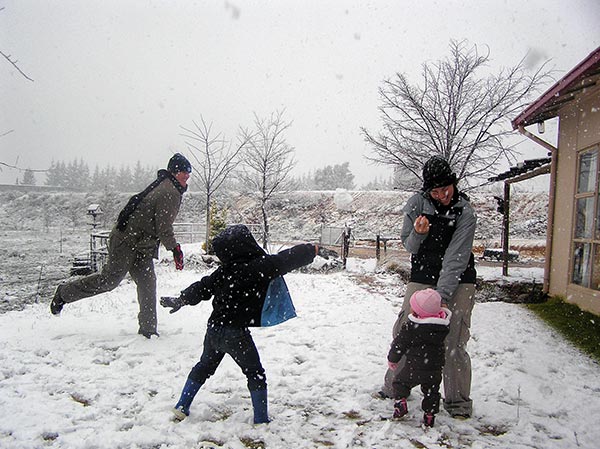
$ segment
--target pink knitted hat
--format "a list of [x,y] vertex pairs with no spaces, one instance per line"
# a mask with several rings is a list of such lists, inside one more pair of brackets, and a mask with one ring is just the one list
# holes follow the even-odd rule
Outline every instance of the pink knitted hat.
[[414,312],[421,318],[438,317],[442,317],[445,315],[441,308],[441,297],[437,291],[428,287],[428,289],[416,291],[410,298],[410,304]]

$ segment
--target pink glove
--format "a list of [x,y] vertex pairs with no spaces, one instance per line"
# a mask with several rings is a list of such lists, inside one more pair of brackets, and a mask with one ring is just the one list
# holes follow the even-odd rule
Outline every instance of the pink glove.
[[396,363],[390,362],[388,359],[388,366],[390,370],[395,371],[397,369],[398,363]]

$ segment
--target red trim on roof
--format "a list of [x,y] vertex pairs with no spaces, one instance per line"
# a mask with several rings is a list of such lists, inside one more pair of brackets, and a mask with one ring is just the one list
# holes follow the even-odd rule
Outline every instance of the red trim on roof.
[[594,51],[547,91],[512,121],[513,129],[516,129],[541,109],[545,107],[554,97],[559,95],[563,90],[567,89],[574,83],[580,79],[593,66],[600,62],[600,46]]

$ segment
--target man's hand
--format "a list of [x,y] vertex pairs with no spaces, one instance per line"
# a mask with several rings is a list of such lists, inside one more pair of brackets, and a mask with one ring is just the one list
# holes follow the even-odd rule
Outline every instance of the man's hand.
[[160,305],[166,308],[171,308],[171,309],[169,313],[174,313],[180,309],[183,305],[185,305],[181,297],[172,297],[164,296],[160,298]]
[[420,215],[415,219],[414,226],[415,231],[419,234],[425,234],[429,233],[430,225],[429,221],[426,216],[422,215]]
[[176,270],[183,270],[184,264],[184,260],[183,253],[181,249],[180,244],[177,244],[175,248],[172,250],[175,264]]

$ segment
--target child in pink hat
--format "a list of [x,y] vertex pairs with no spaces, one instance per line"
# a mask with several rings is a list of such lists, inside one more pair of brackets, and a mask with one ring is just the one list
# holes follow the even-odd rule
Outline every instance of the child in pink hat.
[[441,297],[436,290],[430,288],[417,291],[410,298],[410,313],[407,321],[402,327],[399,333],[393,341],[388,356],[388,366],[394,371],[403,355],[407,359],[404,367],[396,377],[393,384],[395,404],[393,418],[399,419],[408,413],[407,403],[406,399],[413,387],[420,385],[423,393],[422,408],[424,413],[423,424],[428,427],[434,426],[435,415],[439,410],[441,396],[439,392],[445,358],[445,349],[444,340],[449,331],[449,327],[451,312],[441,304]]

